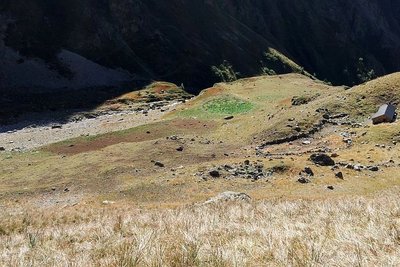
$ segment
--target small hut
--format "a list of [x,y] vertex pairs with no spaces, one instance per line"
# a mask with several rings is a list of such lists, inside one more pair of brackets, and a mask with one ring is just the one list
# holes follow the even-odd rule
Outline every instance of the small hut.
[[387,122],[389,123],[394,121],[395,119],[396,113],[396,109],[393,105],[389,104],[385,104],[381,106],[378,111],[372,118],[373,124],[377,124]]

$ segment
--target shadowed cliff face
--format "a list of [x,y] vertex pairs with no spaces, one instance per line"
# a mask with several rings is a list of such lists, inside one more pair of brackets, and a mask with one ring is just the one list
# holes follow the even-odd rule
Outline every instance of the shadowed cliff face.
[[58,60],[56,55],[63,49],[71,51],[99,64],[112,68],[122,68],[134,74],[136,78],[166,80],[196,88],[206,87],[216,81],[209,67],[227,60],[244,76],[259,74],[263,52],[272,46],[321,79],[325,79],[337,84],[353,84],[359,82],[357,76],[357,59],[363,57],[368,69],[374,69],[378,75],[400,70],[400,2],[393,0],[357,0],[353,1],[337,0],[326,1],[316,0],[301,1],[291,0],[196,0],[192,1],[172,0],[67,0],[60,1],[41,0],[3,0],[0,6],[4,45],[18,51],[23,57],[44,59],[50,67],[66,77],[73,76],[74,71]]

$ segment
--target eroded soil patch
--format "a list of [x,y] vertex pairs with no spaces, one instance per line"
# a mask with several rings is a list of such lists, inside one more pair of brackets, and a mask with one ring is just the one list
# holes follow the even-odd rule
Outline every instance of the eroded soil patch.
[[212,121],[205,121],[190,119],[175,119],[168,121],[164,121],[141,126],[131,129],[119,132],[105,134],[93,137],[84,137],[70,140],[45,147],[43,150],[58,154],[73,155],[81,153],[103,149],[103,148],[120,143],[129,142],[129,143],[136,142],[140,142],[159,139],[160,138],[175,134],[180,134],[189,133],[200,134],[211,130],[216,127],[216,123]]

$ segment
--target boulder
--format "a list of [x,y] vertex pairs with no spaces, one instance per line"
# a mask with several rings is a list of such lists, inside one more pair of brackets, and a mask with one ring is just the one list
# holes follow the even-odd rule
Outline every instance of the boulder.
[[335,165],[335,161],[329,156],[325,154],[321,153],[322,154],[313,154],[310,156],[310,160],[317,165],[324,166],[333,166]]
[[234,201],[240,201],[249,202],[251,201],[251,197],[245,193],[241,193],[228,191],[226,192],[224,192],[212,198],[203,203],[206,204],[219,203],[223,202]]
[[209,172],[209,175],[214,178],[219,178],[221,176],[220,172],[216,170],[213,170]]
[[304,172],[306,174],[310,176],[314,176],[314,173],[310,167],[305,167]]
[[342,172],[339,172],[335,174],[335,177],[339,179],[342,179],[343,181],[344,177],[344,176]]
[[370,171],[376,172],[379,171],[379,167],[377,166],[369,166],[366,168]]
[[312,182],[308,179],[304,177],[300,177],[298,180],[299,183],[304,184],[310,183]]

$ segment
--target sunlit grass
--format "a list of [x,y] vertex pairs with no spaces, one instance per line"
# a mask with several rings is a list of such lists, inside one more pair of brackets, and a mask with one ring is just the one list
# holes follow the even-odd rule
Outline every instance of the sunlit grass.
[[207,112],[221,114],[238,114],[247,112],[252,110],[253,108],[253,104],[247,101],[246,101],[236,98],[228,96],[224,96],[226,97],[222,97],[215,99],[211,100],[207,102],[203,105],[203,109],[207,111]]
[[[400,266],[400,232],[398,187],[371,199],[363,197],[351,197],[334,200],[277,200],[254,203],[234,203],[211,205],[189,206],[177,209],[151,210],[140,210],[129,204],[114,204],[103,208],[87,206],[59,209],[45,209],[39,210],[33,207],[14,207],[4,208],[0,216],[0,266],[7,266]],[[24,212],[16,212],[19,208]]]

